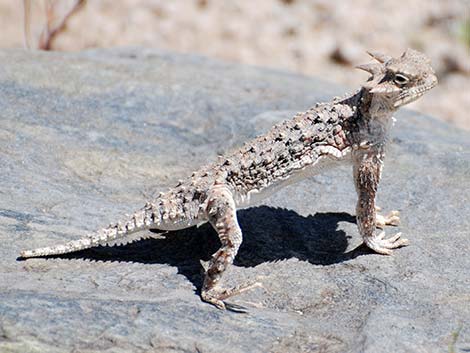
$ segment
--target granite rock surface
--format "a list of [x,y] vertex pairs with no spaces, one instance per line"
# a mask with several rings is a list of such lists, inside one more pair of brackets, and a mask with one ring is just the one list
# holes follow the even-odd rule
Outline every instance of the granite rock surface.
[[224,312],[202,302],[199,297],[203,267],[219,244],[215,232],[207,225],[161,236],[149,233],[141,240],[125,245],[98,248],[53,258],[18,261],[19,250],[59,243],[78,238],[129,213],[200,166],[266,130],[275,123],[345,91],[323,81],[288,73],[214,61],[202,57],[131,48],[66,54],[0,50],[0,352],[446,352],[470,352],[470,135],[435,119],[404,110],[398,113],[377,202],[385,210],[400,209],[402,224],[397,228],[387,228],[388,235],[401,230],[412,243],[389,257],[371,253],[361,245],[354,218],[355,195],[350,168],[341,168],[288,188],[269,198],[264,205],[238,211],[245,239],[234,264],[225,277],[226,285],[259,279],[264,285],[230,300],[249,309],[247,314]]

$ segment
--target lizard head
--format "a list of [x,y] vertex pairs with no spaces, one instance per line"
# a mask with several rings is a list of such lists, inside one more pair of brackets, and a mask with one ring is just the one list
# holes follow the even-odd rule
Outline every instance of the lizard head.
[[388,103],[388,105],[396,109],[417,99],[437,84],[437,78],[431,66],[430,60],[423,54],[412,49],[407,49],[400,57],[396,58],[378,53],[367,53],[377,61],[370,63],[357,66],[357,68],[367,71],[372,75],[363,86],[377,99]]

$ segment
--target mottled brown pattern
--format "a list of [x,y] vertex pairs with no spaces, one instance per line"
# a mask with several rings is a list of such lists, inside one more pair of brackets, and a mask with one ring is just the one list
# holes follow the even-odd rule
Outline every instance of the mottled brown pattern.
[[375,227],[389,224],[396,225],[399,220],[396,212],[386,217],[376,215],[375,198],[380,178],[389,131],[393,123],[392,115],[399,107],[416,99],[436,85],[437,81],[428,59],[421,53],[408,49],[400,58],[393,58],[377,53],[369,54],[377,61],[358,67],[371,73],[369,80],[356,92],[343,98],[336,98],[332,102],[320,104],[273,127],[269,132],[247,143],[243,147],[196,171],[188,179],[178,182],[175,187],[148,203],[125,222],[116,224],[100,230],[88,237],[62,245],[21,252],[23,258],[67,253],[107,243],[144,229],[173,230],[185,228],[208,221],[218,233],[222,246],[213,256],[206,274],[201,294],[202,299],[215,305],[219,308],[225,308],[224,299],[241,292],[254,285],[223,289],[219,287],[220,280],[227,267],[232,264],[242,241],[242,232],[238,224],[236,213],[237,206],[249,204],[252,197],[274,191],[278,187],[321,172],[324,168],[336,165],[340,162],[352,164],[355,183],[358,196],[357,211],[358,229],[366,245],[378,253],[390,254],[392,249],[408,244],[407,239],[401,239],[399,233],[386,240],[384,232],[375,235]]

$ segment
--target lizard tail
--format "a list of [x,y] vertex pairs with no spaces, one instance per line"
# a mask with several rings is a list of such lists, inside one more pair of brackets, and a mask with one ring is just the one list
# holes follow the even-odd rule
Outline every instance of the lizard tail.
[[39,248],[32,250],[20,251],[20,258],[26,258],[39,257],[64,254],[78,251],[101,245],[105,245],[117,239],[125,238],[136,232],[148,229],[152,221],[149,217],[149,213],[144,210],[142,210],[135,213],[127,222],[114,224],[109,226],[81,239],[71,241],[65,244],[49,247]]

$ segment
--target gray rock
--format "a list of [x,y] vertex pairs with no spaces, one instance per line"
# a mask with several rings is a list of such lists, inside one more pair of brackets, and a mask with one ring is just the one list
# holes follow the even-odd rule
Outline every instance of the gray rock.
[[[274,123],[344,90],[314,79],[286,73],[214,61],[191,55],[179,55],[139,49],[120,49],[69,54],[14,51],[0,51],[0,166],[0,352],[465,352],[470,351],[470,276],[469,245],[470,135],[437,120],[407,111],[399,112],[378,201],[385,211],[397,208],[403,212],[401,230],[412,243],[390,257],[373,254],[363,248],[353,218],[356,197],[349,170],[345,167],[284,190],[266,201],[266,205],[238,212],[245,240],[233,267],[225,278],[228,284],[260,279],[264,286],[234,298],[232,302],[251,308],[247,315],[220,311],[200,301],[197,291],[201,283],[202,261],[207,261],[219,244],[211,227],[204,226],[114,247],[103,247],[56,258],[16,261],[19,250],[75,239],[136,209],[147,200],[217,155],[268,129]],[[388,234],[398,231],[389,227]]]

